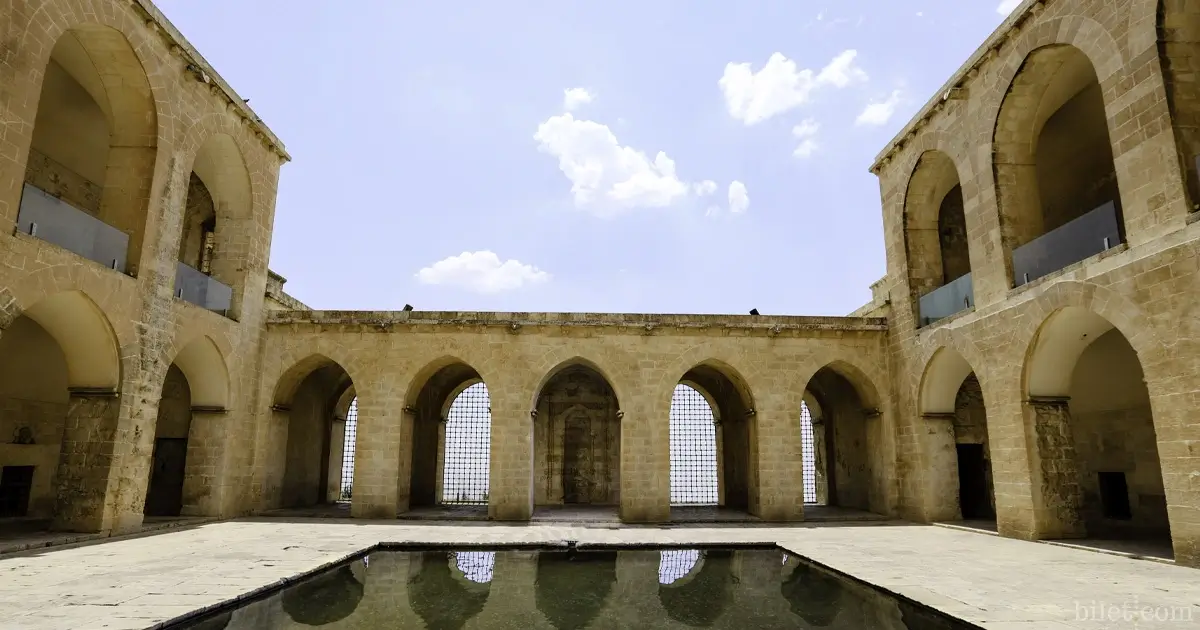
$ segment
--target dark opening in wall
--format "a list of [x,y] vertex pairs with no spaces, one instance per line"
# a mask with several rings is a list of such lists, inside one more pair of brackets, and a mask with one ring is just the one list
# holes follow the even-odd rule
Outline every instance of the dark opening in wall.
[[22,517],[27,515],[34,474],[35,466],[4,466],[0,475],[0,517]]
[[987,465],[983,444],[960,443],[956,445],[958,464],[961,512],[963,520],[987,520],[994,519],[990,497],[991,492],[987,479]]
[[1125,472],[1099,472],[1098,477],[1103,516],[1108,519],[1127,520],[1132,518],[1131,506],[1129,500],[1128,487]]

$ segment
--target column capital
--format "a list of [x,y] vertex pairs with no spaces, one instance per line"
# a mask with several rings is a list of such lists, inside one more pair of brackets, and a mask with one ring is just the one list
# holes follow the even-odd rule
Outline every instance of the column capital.
[[119,393],[117,389],[112,387],[69,387],[68,392],[70,397],[90,398],[114,398],[119,397]]

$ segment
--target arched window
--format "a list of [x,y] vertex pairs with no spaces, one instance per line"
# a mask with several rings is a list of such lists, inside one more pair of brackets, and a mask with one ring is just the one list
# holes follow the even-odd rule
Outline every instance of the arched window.
[[351,501],[354,471],[357,422],[357,398],[354,398],[349,407],[345,420],[340,483],[339,502],[347,502]]
[[442,504],[487,504],[489,496],[490,436],[491,419],[489,394],[485,383],[478,382],[464,389],[454,400],[447,415],[445,429],[442,493]]
[[715,505],[719,503],[717,434],[713,410],[705,397],[693,387],[679,383],[674,391],[670,413],[669,426],[670,456],[670,501],[672,505]]

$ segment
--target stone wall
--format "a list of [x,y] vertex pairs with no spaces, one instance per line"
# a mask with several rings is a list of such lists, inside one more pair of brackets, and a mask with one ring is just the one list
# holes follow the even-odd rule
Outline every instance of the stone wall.
[[[42,450],[35,491],[38,514],[54,512],[56,527],[86,531],[129,531],[140,527],[152,456],[159,401],[169,366],[177,360],[190,377],[193,399],[226,412],[219,444],[205,443],[216,459],[204,470],[207,498],[201,513],[225,517],[247,511],[239,471],[250,469],[262,317],[278,167],[288,159],[281,145],[251,110],[150,2],[142,0],[48,0],[29,12],[20,2],[0,6],[0,22],[11,45],[0,71],[0,124],[7,149],[0,152],[0,215],[11,227],[0,231],[0,345],[22,337],[31,320],[43,326],[53,341],[33,355],[0,350],[0,369],[42,379],[31,366],[55,360],[68,364],[58,382],[38,380],[54,393],[41,428],[59,418],[61,438],[47,437],[43,446],[5,445],[0,451],[0,466],[14,463],[32,448]],[[228,210],[231,234],[222,250],[226,265],[239,269],[236,321],[175,298],[174,284],[190,175],[197,155],[221,157],[220,164],[243,171],[244,193]],[[33,181],[128,235],[126,274],[85,258],[41,238],[13,232],[25,181]],[[50,462],[57,460],[57,477],[51,486]],[[21,387],[26,398],[39,387]]]
[[[931,454],[939,452],[927,414],[943,391],[955,391],[965,374],[975,372],[985,403],[999,532],[1026,538],[1088,535],[1078,513],[1089,490],[1072,485],[1080,478],[1071,431],[1080,424],[1064,384],[1050,392],[1030,390],[1031,373],[1071,375],[1087,343],[1114,327],[1128,341],[1144,374],[1177,563],[1200,563],[1200,488],[1196,487],[1195,445],[1200,434],[1190,401],[1200,389],[1200,334],[1193,297],[1200,281],[1200,235],[1190,208],[1184,156],[1195,152],[1186,142],[1198,102],[1183,87],[1191,53],[1178,44],[1159,47],[1159,18],[1180,28],[1196,23],[1183,2],[1144,0],[1098,3],[1081,0],[1025,1],[883,151],[872,169],[880,178],[890,291],[889,334],[897,426],[901,513],[916,520],[937,518],[952,466]],[[975,299],[974,307],[925,327],[918,327],[916,298],[938,285],[923,275],[933,252],[909,246],[942,197],[937,182],[961,183]],[[1114,195],[1118,204],[1124,243],[1027,284],[1013,281],[1012,248]],[[1109,441],[1130,440],[1140,429],[1105,421]],[[1058,320],[1083,322],[1080,312],[1097,315],[1089,326],[1051,325]],[[1069,146],[1084,162],[1063,168]],[[961,358],[964,363],[935,361],[942,350]],[[1165,36],[1177,39],[1184,31],[1171,28]],[[1124,381],[1119,388],[1136,389],[1138,384]],[[1038,132],[1049,142],[1038,150]]]

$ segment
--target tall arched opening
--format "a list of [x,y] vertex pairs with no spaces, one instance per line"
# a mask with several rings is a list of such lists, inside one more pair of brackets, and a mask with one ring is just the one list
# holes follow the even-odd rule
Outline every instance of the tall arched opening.
[[921,154],[910,180],[905,199],[904,224],[909,283],[913,296],[917,327],[922,327],[974,306],[974,299],[962,186],[955,163],[947,154],[934,150]]
[[144,505],[144,515],[148,517],[173,517],[183,515],[218,515],[220,506],[213,499],[220,499],[223,443],[230,385],[228,371],[220,351],[209,338],[201,337],[185,345],[168,369],[164,379],[153,436],[153,447]]
[[0,335],[0,435],[6,438],[0,446],[0,527],[26,529],[52,528],[79,531],[100,531],[107,526],[105,507],[111,472],[111,451],[119,418],[121,371],[116,337],[102,310],[80,291],[66,291],[48,296],[24,311]]
[[585,362],[579,361],[563,365],[553,371],[538,391],[534,406],[534,490],[535,506],[603,506],[614,511],[620,503],[620,465],[621,419],[620,406],[613,388],[599,371]]
[[996,505],[986,411],[981,387],[973,368],[959,352],[951,348],[942,348],[935,353],[925,371],[921,384],[919,405],[923,427],[918,433],[925,442],[922,449],[928,481],[925,485],[929,492],[926,502],[926,517],[932,521],[969,521],[991,529],[995,529]]
[[105,266],[134,275],[138,273],[156,155],[158,129],[155,102],[144,69],[123,33],[101,25],[78,25],[62,35],[52,49],[43,79],[26,169],[18,219],[18,231],[43,239]]
[[343,366],[325,356],[313,355],[299,362],[286,371],[277,384],[265,441],[266,459],[264,490],[265,500],[269,508],[309,508],[336,503],[340,497],[330,489],[341,485],[342,471],[340,466],[330,465],[337,460],[335,453],[344,452],[344,444],[335,444],[335,427],[344,431],[344,418],[339,417],[339,404],[346,400],[346,392],[355,386]]
[[1114,247],[1125,240],[1120,197],[1103,91],[1092,62],[1080,49],[1067,45],[1050,45],[1030,52],[1010,85],[999,112],[994,131],[993,164],[1001,217],[1001,233],[1013,285],[1020,286]]
[[1152,410],[1139,356],[1121,332],[1102,316],[1081,307],[1069,307],[1053,312],[1041,325],[1028,353],[1025,374],[1027,426],[1036,433],[1030,438],[1035,508],[1041,538],[1092,538],[1132,540],[1158,544],[1165,553],[1171,542],[1165,491]]
[[810,379],[805,389],[803,406],[809,410],[814,440],[815,486],[816,504],[881,513],[887,513],[886,494],[883,478],[884,471],[879,469],[877,451],[885,441],[879,408],[879,399],[874,387],[862,372],[853,366],[839,362],[822,368]]
[[671,499],[673,518],[687,515],[693,507],[715,507],[752,514],[758,511],[757,489],[753,483],[756,458],[756,428],[753,402],[745,382],[732,368],[715,363],[703,363],[687,371],[673,393],[670,415]]
[[419,385],[407,411],[413,419],[410,508],[415,509],[436,506],[476,506],[475,510],[463,508],[465,512],[485,513],[489,498],[491,425],[490,402],[486,386],[477,370],[457,359],[443,359],[426,368],[418,378]]
[[218,134],[208,138],[197,152],[189,179],[175,275],[175,297],[236,319],[244,286],[250,245],[250,221],[253,211],[250,177],[240,150],[230,135]]

